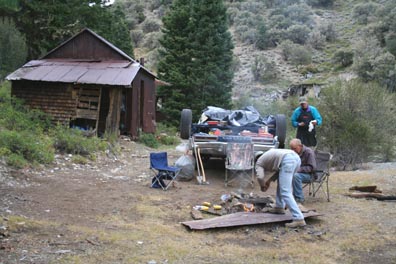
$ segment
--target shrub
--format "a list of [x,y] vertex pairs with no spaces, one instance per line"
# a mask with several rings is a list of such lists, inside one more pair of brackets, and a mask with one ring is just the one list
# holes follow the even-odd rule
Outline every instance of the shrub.
[[278,71],[277,73],[276,64],[273,62],[269,62],[264,56],[260,56],[255,58],[254,62],[251,68],[255,81],[259,81],[264,83],[269,82],[273,80],[277,77]]
[[376,12],[380,5],[372,2],[368,2],[366,3],[358,4],[354,6],[352,14],[353,19],[358,23],[361,24],[366,24],[372,20]]
[[131,36],[131,38],[135,47],[139,47],[142,42],[144,38],[144,34],[142,30],[132,30],[130,34]]
[[302,25],[293,25],[287,29],[286,34],[287,38],[293,42],[299,44],[305,44],[308,38],[310,33],[310,29],[306,26]]
[[32,134],[41,133],[48,130],[51,125],[51,121],[49,116],[42,112],[38,110],[30,109],[24,106],[21,101],[14,98],[9,98],[8,95],[5,95],[6,99],[0,104],[0,127],[8,130],[25,131],[30,131]]
[[258,25],[257,32],[257,37],[255,43],[255,47],[259,49],[259,50],[263,50],[270,46],[269,42],[269,38],[267,28],[265,23],[263,22],[265,21],[261,21]]
[[171,136],[164,134],[157,136],[157,139],[160,144],[167,145],[174,145],[180,143],[180,142],[179,138],[175,136]]
[[337,33],[335,27],[333,23],[329,23],[327,24],[322,24],[319,28],[320,33],[325,36],[326,40],[326,41],[331,42],[335,41],[337,37]]
[[307,4],[308,4],[315,7],[332,7],[334,3],[334,0],[307,0]]
[[140,136],[138,141],[143,144],[149,147],[154,148],[158,148],[158,141],[156,139],[155,135],[150,133],[145,133],[143,132]]
[[21,155],[14,153],[9,154],[11,155],[6,156],[6,159],[7,165],[15,168],[18,169],[26,168],[29,164],[29,162]]
[[286,41],[282,41],[281,45],[280,43],[280,48],[282,52],[283,57],[287,62],[290,59],[292,47],[294,46],[293,42],[292,42],[289,40],[284,40]]
[[301,75],[306,75],[310,73],[317,73],[319,72],[318,68],[314,65],[312,64],[308,64],[310,65],[307,65],[303,67],[302,66],[300,70],[299,68],[299,73],[303,74]]
[[81,164],[83,165],[88,163],[88,162],[87,158],[84,157],[80,155],[73,155],[71,161],[72,159],[72,162],[77,164]]
[[239,9],[238,9],[234,7],[231,7],[227,9],[227,13],[228,21],[230,25],[234,25],[235,18],[239,15]]
[[332,59],[334,63],[339,64],[343,67],[345,67],[349,66],[353,64],[353,52],[349,50],[339,50],[335,52]]
[[161,38],[162,34],[161,32],[153,32],[146,34],[146,35],[144,39],[144,47],[149,49],[153,49],[158,47],[159,45],[159,39]]
[[388,52],[384,52],[380,47],[378,41],[373,37],[367,38],[358,43],[355,47],[354,54],[354,59],[353,68],[360,78],[366,81],[376,81],[383,85],[386,85],[390,91],[396,90],[396,85],[395,66],[396,62],[395,58],[392,54]]
[[304,46],[296,44],[293,47],[290,58],[290,62],[294,65],[297,66],[310,64],[312,61],[312,55],[310,51]]
[[286,29],[290,27],[293,23],[291,20],[292,19],[287,18],[283,15],[279,14],[275,15],[272,15],[270,18],[270,28],[277,29]]
[[158,124],[157,122],[156,133],[156,137],[159,143],[165,145],[174,145],[179,143],[180,141],[179,137],[177,136],[178,132],[176,127],[171,126],[167,125],[164,123],[159,122]]
[[385,39],[386,47],[386,48],[389,52],[395,56],[396,56],[396,33],[391,33],[387,35]]
[[146,19],[142,24],[142,28],[144,33],[148,33],[152,32],[159,31],[161,26],[160,25],[156,20],[150,19]]
[[315,49],[320,50],[325,46],[326,37],[320,33],[321,32],[314,30],[316,31],[311,32],[309,35],[308,41],[307,41],[310,46]]
[[47,164],[51,163],[54,159],[54,150],[51,139],[47,137],[34,134],[28,131],[18,131],[2,130],[0,133],[0,148],[3,149],[2,153],[8,153],[8,157],[12,160],[16,161],[18,160],[20,161],[25,160],[32,163],[39,162],[37,163]]
[[[322,126],[318,131],[321,148],[325,148],[331,151],[334,156],[333,160],[345,169],[348,168],[355,168],[359,163],[367,161],[371,155],[378,155],[385,160],[389,157],[389,145],[395,145],[396,126],[392,125],[396,122],[396,115],[394,106],[396,101],[395,94],[389,93],[381,86],[373,82],[369,83],[356,80],[347,82],[343,81],[338,81],[322,90],[322,99],[318,107],[323,117],[324,122]],[[379,105],[383,111],[378,116],[378,109]]]
[[305,65],[310,64],[312,60],[312,55],[310,51],[304,46],[297,44],[295,44],[290,41],[285,41],[281,43],[280,47],[282,51],[283,57],[284,57],[286,61],[290,61],[290,63],[296,66]]
[[95,137],[85,137],[82,131],[76,129],[72,129],[59,125],[50,130],[50,134],[54,139],[54,146],[59,152],[85,156],[88,157],[93,153],[97,151],[104,151],[107,147],[107,143],[99,138]]
[[302,4],[296,4],[290,5],[286,7],[283,14],[287,17],[292,21],[293,21],[293,24],[300,24],[311,25],[312,23],[312,11],[310,7],[304,3],[300,3]]

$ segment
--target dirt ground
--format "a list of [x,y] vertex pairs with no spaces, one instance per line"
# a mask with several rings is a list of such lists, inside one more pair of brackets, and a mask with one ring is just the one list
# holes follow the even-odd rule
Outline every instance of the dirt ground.
[[[396,263],[396,202],[371,199],[359,199],[347,197],[349,187],[357,185],[377,185],[385,194],[396,195],[396,163],[368,164],[361,170],[350,172],[331,172],[330,184],[331,202],[327,202],[324,196],[306,197],[305,207],[314,208],[324,216],[307,219],[307,227],[300,229],[288,229],[281,223],[192,231],[179,223],[192,220],[190,212],[192,207],[205,201],[216,203],[220,200],[221,195],[236,191],[235,187],[224,187],[224,169],[221,162],[210,162],[206,171],[209,185],[198,185],[195,180],[178,183],[167,191],[149,188],[152,176],[149,169],[149,152],[156,151],[125,139],[121,139],[121,153],[105,155],[86,165],[73,164],[70,155],[58,155],[53,166],[33,170],[11,171],[1,165],[0,186],[0,263],[196,263]],[[170,163],[174,162],[181,154],[173,148],[168,150]],[[262,196],[275,194],[275,183],[267,193],[261,193],[256,185],[252,192]],[[216,216],[203,215],[207,218]]]

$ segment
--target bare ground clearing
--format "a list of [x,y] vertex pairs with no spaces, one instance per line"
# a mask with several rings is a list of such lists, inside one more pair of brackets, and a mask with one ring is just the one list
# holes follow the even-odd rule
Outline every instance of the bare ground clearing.
[[[194,180],[189,182],[179,182],[167,191],[149,188],[151,178],[148,155],[152,150],[136,143],[122,140],[122,153],[115,157],[99,157],[96,162],[85,165],[73,164],[69,156],[58,156],[56,165],[38,170],[16,171],[9,176],[4,173],[0,179],[0,263],[200,263],[396,263],[396,202],[382,202],[375,199],[356,199],[345,196],[349,187],[356,185],[377,185],[385,194],[396,195],[396,163],[368,164],[365,170],[349,172],[332,172],[330,180],[331,202],[327,202],[323,196],[307,198],[306,207],[315,208],[325,216],[307,219],[307,227],[296,230],[285,228],[283,223],[259,225],[201,231],[190,231],[179,222],[191,220],[191,207],[204,201],[218,202],[221,195],[236,190],[231,187],[224,188],[224,168],[212,162],[207,171],[209,185],[197,185]],[[275,187],[273,183],[268,193],[260,193],[256,185],[254,193],[262,195],[274,195]],[[168,151],[171,161],[175,161],[181,154],[172,149]]]

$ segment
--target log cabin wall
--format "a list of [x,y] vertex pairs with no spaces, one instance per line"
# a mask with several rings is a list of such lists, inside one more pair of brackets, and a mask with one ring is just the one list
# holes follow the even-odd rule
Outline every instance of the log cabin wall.
[[76,101],[73,97],[73,88],[72,84],[43,82],[23,81],[13,81],[12,86],[11,95],[24,100],[25,104],[34,109],[39,109],[53,117],[53,122],[68,125],[71,119],[74,119],[76,115]]

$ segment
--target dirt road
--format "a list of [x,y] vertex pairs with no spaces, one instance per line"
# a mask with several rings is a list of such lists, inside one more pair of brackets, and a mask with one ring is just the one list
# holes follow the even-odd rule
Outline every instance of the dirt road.
[[[224,169],[221,162],[208,164],[207,173],[209,185],[197,185],[195,181],[179,182],[167,191],[149,188],[151,178],[148,155],[153,150],[130,141],[121,140],[122,149],[121,154],[99,157],[97,161],[86,165],[72,164],[70,156],[57,156],[57,163],[50,167],[34,170],[16,171],[7,173],[3,167],[0,179],[0,263],[195,263],[396,263],[396,202],[380,202],[375,199],[356,199],[345,196],[349,187],[357,185],[376,185],[386,194],[396,194],[396,163],[366,165],[364,170],[349,172],[332,172],[330,182],[332,202],[328,202],[322,197],[307,197],[306,207],[314,208],[325,216],[307,220],[307,227],[295,230],[285,228],[284,223],[259,225],[201,231],[190,231],[179,222],[191,220],[191,207],[204,201],[218,202],[222,194],[233,192],[236,187],[224,187]],[[264,194],[257,189],[249,190],[260,195],[274,195],[275,184]],[[167,151],[173,163],[181,154],[172,149]]]

